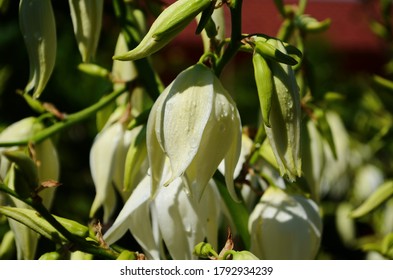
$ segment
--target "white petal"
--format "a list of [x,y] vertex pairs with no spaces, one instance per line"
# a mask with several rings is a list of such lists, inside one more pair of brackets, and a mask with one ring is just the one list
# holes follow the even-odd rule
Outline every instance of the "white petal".
[[240,128],[240,132],[239,130],[235,130],[232,143],[228,152],[225,158],[225,179],[228,190],[232,198],[236,201],[240,201],[238,197],[237,196],[234,185],[234,177],[233,177],[236,166],[240,155],[241,145],[241,131],[240,118],[238,118],[238,124]]
[[[109,193],[112,188],[113,171],[115,167],[115,157],[118,146],[123,137],[124,131],[122,124],[116,122],[115,124],[102,131],[97,135],[90,152],[90,166],[92,177],[96,190],[96,196],[90,211],[90,216],[93,216],[100,206],[105,203],[105,201],[109,199],[113,200],[115,197],[113,194],[113,190]],[[113,210],[107,201],[107,208],[110,212],[103,213],[107,219]],[[104,218],[104,222],[108,221]],[[108,197],[109,194],[112,197]]]
[[251,236],[251,251],[259,257],[263,259],[310,259],[314,258],[318,250],[321,236],[322,225],[317,206],[312,200],[296,195],[289,195],[279,188],[275,188],[270,187],[265,192],[260,201],[251,214],[249,218],[249,228]]
[[146,176],[136,188],[123,207],[114,223],[104,235],[104,238],[108,244],[112,244],[121,238],[126,232],[128,228],[136,240],[141,246],[149,259],[159,259],[159,247],[157,243],[157,239],[153,234],[152,225],[150,221],[150,213],[149,209],[150,205],[150,177]]
[[219,221],[221,210],[220,206],[221,206],[220,196],[218,192],[217,187],[213,180],[210,180],[204,192],[200,201],[196,202],[197,210],[198,208],[198,216],[203,226],[207,242],[211,244],[213,248],[218,248],[217,244]]
[[150,167],[151,182],[152,186],[151,188],[152,194],[150,195],[154,196],[161,182],[166,158],[158,139],[158,135],[160,135],[161,131],[156,132],[156,121],[157,115],[161,113],[157,111],[163,99],[163,95],[162,93],[154,104],[149,115],[147,125],[146,138],[148,158]]
[[172,171],[172,180],[182,175],[194,158],[199,149],[200,144],[205,128],[210,117],[213,105],[214,90],[213,85],[214,74],[207,67],[200,65],[194,65],[181,73],[175,80],[168,93],[167,97],[162,105],[161,114],[163,114],[160,125],[163,130],[164,141],[163,146],[170,160]]
[[195,258],[192,253],[195,245],[203,240],[204,236],[203,229],[193,203],[183,190],[182,182],[179,177],[166,188],[162,187],[154,200],[153,204],[157,211],[156,212],[161,234],[169,252],[173,259],[180,259],[182,260]]

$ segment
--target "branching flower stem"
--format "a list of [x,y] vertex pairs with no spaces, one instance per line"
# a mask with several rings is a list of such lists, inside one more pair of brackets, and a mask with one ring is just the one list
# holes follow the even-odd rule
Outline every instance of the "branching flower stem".
[[0,147],[21,146],[27,145],[28,143],[37,144],[68,127],[87,119],[93,115],[101,109],[109,104],[114,100],[120,95],[126,91],[126,87],[124,87],[114,91],[106,96],[105,96],[100,100],[92,105],[78,112],[68,115],[61,121],[57,122],[50,126],[42,130],[35,134],[30,138],[18,141],[6,142],[0,143]]
[[225,50],[223,54],[216,62],[215,69],[214,69],[217,76],[220,76],[222,72],[224,67],[232,58],[236,54],[239,49],[241,45],[242,33],[242,0],[233,0],[228,3],[230,9],[232,29],[231,30],[231,39],[228,46]]

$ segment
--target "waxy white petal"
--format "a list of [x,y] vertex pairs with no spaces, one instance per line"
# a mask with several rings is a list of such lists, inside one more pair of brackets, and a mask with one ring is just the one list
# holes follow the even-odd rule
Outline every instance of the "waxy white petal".
[[[234,198],[233,173],[240,154],[241,132],[240,117],[234,102],[211,70],[202,64],[196,64],[179,74],[175,81],[171,83],[156,101],[149,116],[147,131],[147,144],[153,182],[153,192],[162,183],[166,186],[180,176],[184,181],[186,190],[190,191],[197,190],[197,197],[201,197],[204,189],[216,170],[220,162],[226,157],[228,174],[226,180],[232,194]],[[172,174],[168,180],[162,180],[168,175],[163,173],[165,157],[169,158]]]
[[163,171],[166,159],[166,156],[163,151],[158,139],[161,132],[162,131],[158,131],[158,135],[155,128],[157,115],[160,114],[159,109],[161,104],[163,100],[160,96],[156,101],[153,106],[149,115],[148,121],[147,123],[146,140],[148,151],[148,158],[149,162],[152,188],[151,187],[152,196],[154,196],[162,180],[163,175]]
[[213,102],[214,94],[212,85],[214,77],[210,70],[201,65],[195,65],[182,72],[176,79],[170,88],[168,94],[163,102],[161,112],[162,116],[160,125],[163,130],[163,147],[170,161],[172,172],[172,177],[167,184],[172,180],[182,175],[193,160],[199,149],[204,132],[210,118],[213,107]]
[[117,149],[123,138],[124,130],[122,123],[116,123],[102,131],[97,135],[90,152],[90,167],[92,176],[96,190],[96,195],[90,211],[90,216],[93,216],[100,206],[104,206],[104,222],[107,222],[115,207],[116,200],[114,191],[112,187],[112,181],[115,158]]
[[160,257],[159,247],[156,239],[153,233],[152,225],[150,219],[150,190],[151,178],[147,175],[136,188],[121,210],[114,223],[104,235],[104,238],[108,244],[112,244],[121,238],[126,232],[129,229],[134,237],[144,250],[144,252],[148,259],[159,259]]
[[157,219],[162,237],[169,252],[173,259],[192,259],[196,257],[191,254],[194,247],[199,241],[204,239],[203,227],[198,217],[194,203],[190,198],[183,190],[182,182],[180,178],[178,178],[167,188],[161,188],[154,201],[153,204],[157,211]]
[[262,259],[311,259],[315,258],[320,244],[322,228],[322,223],[317,204],[310,199],[297,195],[290,195],[278,188],[270,187],[265,192],[260,201],[256,206],[250,216],[248,225],[251,236],[251,251],[258,257]]

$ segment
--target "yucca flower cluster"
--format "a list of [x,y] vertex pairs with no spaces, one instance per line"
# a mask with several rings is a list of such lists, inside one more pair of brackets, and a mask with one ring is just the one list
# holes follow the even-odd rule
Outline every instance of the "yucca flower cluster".
[[[20,25],[29,60],[30,76],[24,90],[19,91],[38,117],[29,117],[10,125],[0,132],[0,182],[5,194],[0,193],[0,214],[7,216],[19,259],[31,259],[35,257],[38,233],[59,244],[55,251],[44,254],[41,259],[60,258],[92,258],[96,252],[102,258],[134,259],[142,256],[133,248],[121,248],[115,244],[130,233],[146,259],[189,259],[240,260],[275,259],[313,259],[318,257],[323,231],[323,214],[319,204],[324,196],[340,197],[349,190],[348,176],[342,176],[351,168],[358,167],[363,157],[353,157],[348,134],[338,114],[320,109],[315,105],[302,68],[304,64],[303,41],[307,32],[324,30],[330,21],[320,22],[303,12],[301,7],[286,6],[282,1],[274,1],[286,21],[276,38],[260,33],[246,34],[241,31],[241,1],[199,0],[179,0],[165,6],[159,1],[113,1],[113,10],[122,30],[115,37],[112,70],[100,65],[99,46],[106,1],[69,0],[70,21],[76,42],[75,49],[81,62],[76,68],[108,85],[98,100],[79,112],[63,113],[50,104],[41,100],[56,63],[57,44],[55,14],[50,0],[21,0],[19,6]],[[89,160],[90,176],[87,181],[94,187],[94,197],[87,210],[86,225],[49,213],[55,193],[53,185],[60,186],[59,160],[55,144],[55,135],[78,123],[95,117],[95,135],[91,138]],[[171,82],[161,82],[153,57],[194,21],[197,25],[195,33],[201,35],[204,53],[200,58],[178,72]],[[244,90],[228,86],[223,69],[240,52],[244,52],[252,65],[251,85]],[[357,170],[354,200],[365,201],[384,179],[377,166],[370,165],[366,168]],[[337,223],[346,243],[353,235],[353,224],[347,225],[351,210],[345,205],[337,210],[341,215]],[[242,119],[243,108],[238,101],[246,100],[252,93],[258,100],[254,120]],[[226,8],[231,14],[231,35],[226,32]],[[149,27],[150,11],[156,18]],[[227,232],[226,242],[220,237]]]

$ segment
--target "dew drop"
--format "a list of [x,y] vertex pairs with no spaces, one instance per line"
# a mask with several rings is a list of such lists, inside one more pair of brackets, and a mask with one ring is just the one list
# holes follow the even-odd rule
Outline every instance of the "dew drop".
[[185,232],[190,233],[192,232],[192,226],[189,224],[185,224],[184,227]]
[[226,131],[226,127],[224,123],[220,123],[219,128],[220,132],[222,132],[222,133]]

